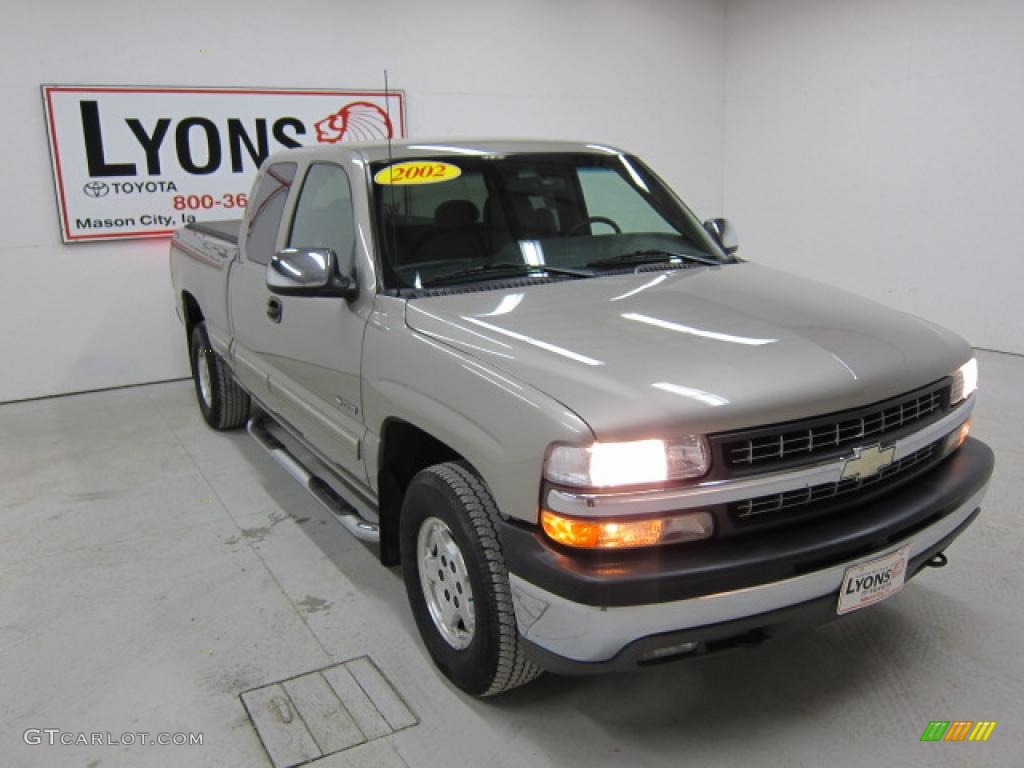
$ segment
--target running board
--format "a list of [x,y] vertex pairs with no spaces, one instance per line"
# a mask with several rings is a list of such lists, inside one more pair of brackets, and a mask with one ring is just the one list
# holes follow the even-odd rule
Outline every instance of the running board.
[[365,520],[353,511],[352,507],[324,481],[307,470],[283,444],[268,431],[261,418],[250,418],[247,425],[247,431],[266,452],[290,475],[296,480],[318,501],[356,538],[365,542],[378,543],[380,539],[379,526]]

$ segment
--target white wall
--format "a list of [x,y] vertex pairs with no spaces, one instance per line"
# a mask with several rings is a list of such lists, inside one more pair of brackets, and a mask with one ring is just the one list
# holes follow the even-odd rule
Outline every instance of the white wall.
[[840,285],[956,329],[977,346],[1024,353],[1024,248],[1018,223],[1024,206],[1024,4],[1013,0],[860,0],[729,0],[727,12],[724,210],[737,223],[744,256]]
[[0,96],[5,109],[0,131],[5,171],[0,190],[0,273],[3,277],[0,305],[0,401],[187,376],[183,335],[174,313],[164,240],[61,245],[39,88],[40,83],[223,85],[379,88],[387,66],[392,86],[407,91],[409,133],[416,136],[496,135],[586,139],[622,144],[644,157],[702,212],[711,215],[720,209],[724,8],[714,0],[644,0],[635,3],[530,0],[427,3],[405,0],[366,2],[281,2],[274,0],[217,3],[188,0],[167,4],[141,4],[132,0],[85,2],[41,0],[5,8],[0,34]]

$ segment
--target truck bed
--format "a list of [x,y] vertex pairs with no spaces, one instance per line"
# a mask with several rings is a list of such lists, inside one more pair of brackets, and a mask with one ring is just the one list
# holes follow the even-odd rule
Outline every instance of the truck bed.
[[234,245],[238,245],[239,237],[242,221],[241,219],[229,219],[227,220],[219,220],[199,222],[194,222],[186,225],[186,228],[202,234],[219,238]]
[[230,265],[239,252],[238,242],[242,224],[242,220],[220,220],[191,223],[175,232],[170,245],[170,269],[172,282],[178,301],[178,314],[185,321],[188,308],[198,306],[207,325],[207,332],[212,346],[221,356],[226,356],[231,339],[227,300],[227,278]]

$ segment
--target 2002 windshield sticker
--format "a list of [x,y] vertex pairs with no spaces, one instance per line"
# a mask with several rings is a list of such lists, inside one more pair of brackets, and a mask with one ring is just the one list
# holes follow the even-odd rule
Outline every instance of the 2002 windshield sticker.
[[381,185],[399,185],[430,184],[448,181],[458,178],[462,172],[459,167],[449,163],[430,161],[407,161],[394,164],[382,169],[375,174],[374,181]]

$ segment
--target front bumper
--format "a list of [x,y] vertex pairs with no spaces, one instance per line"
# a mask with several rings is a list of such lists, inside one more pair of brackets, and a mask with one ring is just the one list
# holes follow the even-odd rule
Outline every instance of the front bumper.
[[576,673],[634,666],[656,649],[696,642],[693,652],[706,652],[761,639],[835,618],[839,586],[848,567],[910,545],[909,578],[960,534],[977,516],[994,466],[992,451],[976,439],[968,439],[954,455],[914,482],[881,499],[845,513],[804,525],[726,541],[715,541],[656,550],[610,553],[574,553],[552,546],[538,531],[507,523],[502,533],[519,628],[529,654],[544,668]]

